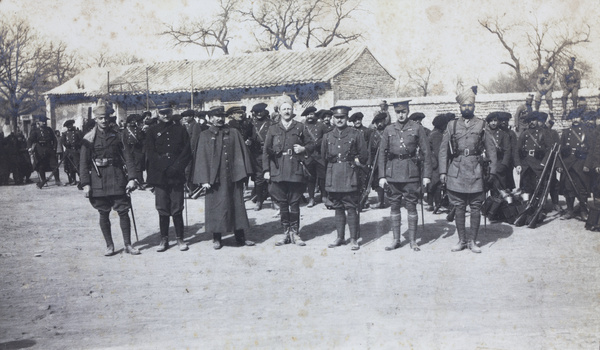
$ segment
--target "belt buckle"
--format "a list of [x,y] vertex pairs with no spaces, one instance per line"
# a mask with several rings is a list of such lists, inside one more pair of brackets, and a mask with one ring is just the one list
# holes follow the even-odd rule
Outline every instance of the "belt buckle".
[[469,156],[470,152],[468,148],[463,150],[463,155],[465,156]]
[[293,153],[292,149],[288,149],[284,154],[292,156],[290,155],[293,155]]
[[535,150],[529,150],[528,153],[529,156],[534,157],[535,155]]

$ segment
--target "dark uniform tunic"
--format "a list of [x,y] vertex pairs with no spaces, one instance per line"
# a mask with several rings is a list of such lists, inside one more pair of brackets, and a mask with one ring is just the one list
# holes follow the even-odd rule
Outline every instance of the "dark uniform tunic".
[[136,172],[136,178],[143,182],[143,172],[145,169],[145,153],[144,151],[145,133],[140,126],[131,126],[127,125],[122,133],[123,137],[123,142],[127,144],[129,148],[131,155],[134,160],[135,166],[136,167],[131,170]]
[[379,171],[377,159],[377,153],[380,147],[381,142],[383,134],[383,130],[379,130],[375,129],[371,135],[368,143],[369,155],[368,163],[370,166],[375,168],[374,170],[372,182],[371,184],[372,188],[379,188]]
[[243,197],[244,182],[253,172],[249,152],[239,131],[224,125],[223,129],[212,125],[208,130],[202,132],[197,145],[193,182],[198,185],[205,184],[211,185],[205,198],[205,219],[207,232],[220,233],[248,229],[249,225]]
[[[569,172],[575,184],[575,189],[571,184],[566,175],[561,176],[561,182],[562,194],[566,197],[577,197],[577,192],[586,199],[590,190],[590,177],[588,172],[584,172],[583,168],[586,163],[587,158],[592,148],[592,139],[593,133],[583,125],[583,122],[576,125],[572,125],[571,128],[564,130],[561,137],[561,154],[566,167],[564,170]],[[557,165],[562,167],[562,164]]]
[[65,147],[64,158],[65,156],[64,165],[64,170],[68,175],[70,181],[76,181],[75,173],[77,173],[79,169],[78,168],[80,161],[80,150],[82,142],[82,135],[80,131],[74,129],[72,130],[68,130],[63,133],[61,137],[63,146]]
[[191,158],[190,140],[187,131],[183,126],[172,121],[166,123],[161,121],[149,129],[146,136],[145,148],[148,162],[147,175],[147,183],[155,187],[156,208],[161,216],[175,216],[181,214],[184,208],[183,186],[186,181],[185,174],[185,169]]
[[511,160],[511,151],[510,138],[505,131],[498,127],[494,130],[486,126],[486,135],[489,135],[495,149],[497,161],[496,181],[494,181],[494,190],[502,190],[506,189],[509,182],[508,179],[508,173],[513,171],[510,164]]
[[15,184],[22,184],[24,179],[29,177],[33,171],[29,154],[27,150],[27,142],[24,135],[21,133],[16,134],[12,133],[5,138],[5,143],[6,151],[10,165],[10,170],[12,173]]
[[534,192],[538,180],[541,175],[543,168],[551,149],[553,142],[552,137],[548,134],[544,128],[537,127],[524,130],[519,137],[517,144],[518,156],[515,160],[515,166],[521,166],[521,177],[520,186],[523,191],[530,194]]
[[52,129],[47,126],[44,125],[32,130],[28,142],[28,147],[33,148],[34,160],[33,168],[37,171],[44,172],[53,171],[58,165],[56,154],[56,137]]
[[358,179],[360,170],[355,163],[355,159],[358,159],[361,164],[365,164],[368,160],[368,152],[362,132],[354,128],[348,126],[340,130],[337,128],[325,135],[322,141],[321,148],[321,153],[327,163],[327,169],[325,183],[325,188],[329,195],[329,200],[328,207],[335,209],[344,209],[357,208],[359,186]]
[[252,159],[251,159],[254,170],[254,179],[257,197],[257,201],[262,203],[268,195],[266,180],[264,178],[263,149],[268,130],[272,124],[272,122],[267,116],[262,119],[255,119],[253,126],[253,130],[251,138],[250,149]]

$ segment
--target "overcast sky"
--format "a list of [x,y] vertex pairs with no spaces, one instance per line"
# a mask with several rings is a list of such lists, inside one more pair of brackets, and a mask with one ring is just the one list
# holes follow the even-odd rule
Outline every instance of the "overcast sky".
[[[563,17],[576,24],[586,20],[592,27],[591,43],[579,48],[578,55],[592,65],[593,73],[586,81],[587,86],[598,86],[596,77],[600,75],[600,29],[598,24],[600,0],[491,1],[439,0],[420,1],[410,0],[362,0],[362,9],[352,24],[365,33],[362,43],[368,46],[378,60],[396,77],[408,67],[417,67],[427,60],[435,62],[436,69],[432,81],[442,81],[447,93],[452,94],[453,79],[460,75],[468,86],[479,80],[485,82],[500,72],[511,71],[500,62],[510,59],[495,37],[480,26],[477,20],[489,15],[499,15],[509,22],[538,21],[542,22]],[[37,0],[0,0],[0,12],[5,18],[24,17],[42,34],[51,40],[60,39],[83,55],[93,55],[103,48],[111,53],[133,53],[149,62],[182,59],[196,59],[208,57],[205,49],[193,46],[173,48],[166,37],[155,35],[165,29],[164,23],[176,24],[203,16],[210,16],[217,8],[218,0],[193,1],[189,0],[115,0],[97,1],[67,0],[41,1]],[[247,33],[247,24],[237,22],[232,29],[233,38],[230,47],[231,54],[240,54],[256,48],[254,40]]]

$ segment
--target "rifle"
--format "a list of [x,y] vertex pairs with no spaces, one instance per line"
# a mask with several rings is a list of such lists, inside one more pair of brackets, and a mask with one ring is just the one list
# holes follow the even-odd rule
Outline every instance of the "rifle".
[[[483,186],[484,199],[483,203],[485,203],[487,196],[488,189],[487,188],[487,176],[488,178],[490,160],[486,160],[482,157],[479,161],[482,169],[481,173],[482,175],[482,188]],[[484,215],[484,231],[487,231],[487,215]]]
[[374,162],[373,164],[368,178],[367,185],[364,191],[361,195],[359,202],[358,211],[360,212],[364,206],[367,200],[372,188],[372,184],[374,173],[376,168],[376,164],[378,157],[380,149],[380,147],[378,147],[374,158]]
[[538,220],[543,210],[544,205],[549,190],[552,174],[554,173],[556,166],[556,161],[559,156],[560,148],[561,146],[559,145],[555,152],[555,154],[551,154],[551,157],[553,157],[551,169],[547,177],[547,181],[544,187],[542,195],[538,198],[539,202],[537,207],[533,215],[529,218],[528,227],[531,228],[536,228]]
[[60,161],[55,169],[51,171],[51,175],[50,176],[46,178],[46,180],[37,184],[37,188],[42,189],[48,181],[50,181],[53,176],[54,176],[55,172],[58,172],[59,169],[64,160],[64,156]]
[[[550,156],[549,156],[545,164],[538,182],[532,196],[527,204],[525,208],[517,217],[514,222],[514,225],[518,227],[525,224],[527,219],[531,214],[534,205],[533,201],[536,196],[539,192],[544,178],[547,177],[548,171],[550,167],[551,156]],[[557,144],[554,144],[550,152],[551,155],[556,151]]]

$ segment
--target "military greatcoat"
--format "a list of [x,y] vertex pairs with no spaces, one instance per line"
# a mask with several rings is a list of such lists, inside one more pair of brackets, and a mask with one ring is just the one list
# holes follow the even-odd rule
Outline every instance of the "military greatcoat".
[[[462,116],[457,119],[450,121],[444,133],[439,153],[439,174],[447,174],[447,189],[461,193],[476,193],[484,191],[482,170],[483,150],[490,161],[489,174],[496,174],[496,150],[490,137],[486,135],[484,130],[485,124],[483,120],[473,117],[467,124]],[[458,147],[456,156],[449,155],[449,144],[453,134]]]
[[45,125],[43,125],[38,128],[32,130],[28,140],[28,147],[33,148],[34,160],[33,168],[37,171],[53,171],[58,164],[56,154],[56,137],[52,129]]
[[[594,134],[593,130],[584,127],[582,122],[563,131],[561,138],[561,153],[566,167],[565,171],[569,171],[578,191],[586,196],[590,189],[590,175],[582,170],[587,161],[587,158],[592,149],[593,142],[592,138]],[[566,195],[575,196],[572,186],[565,175],[560,178]],[[562,167],[562,164],[557,165]]]

